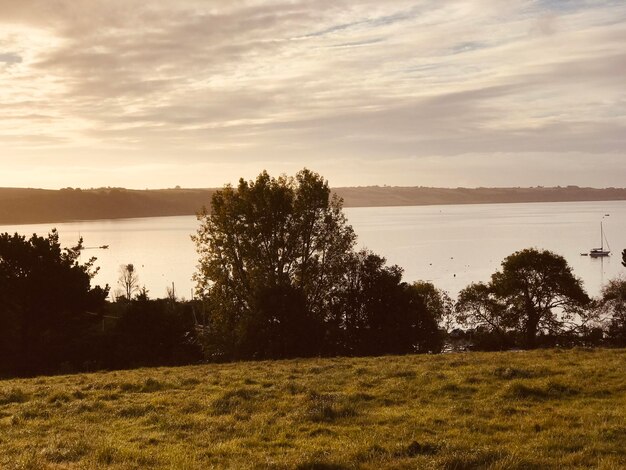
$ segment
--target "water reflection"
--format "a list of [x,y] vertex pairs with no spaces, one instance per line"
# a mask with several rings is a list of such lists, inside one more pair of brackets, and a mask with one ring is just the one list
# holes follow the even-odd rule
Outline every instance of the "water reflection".
[[[582,278],[589,293],[595,296],[603,283],[625,271],[621,264],[621,251],[626,245],[626,201],[608,202],[505,204],[366,208],[347,208],[346,213],[358,236],[359,245],[369,248],[404,268],[406,280],[427,279],[454,295],[471,282],[488,280],[504,257],[519,249],[534,247],[550,249],[566,257],[577,276]],[[190,236],[196,230],[197,222],[194,216],[184,216],[16,226],[0,226],[0,231],[44,234],[56,225],[63,245],[73,244],[81,234],[89,247],[110,246],[107,250],[96,249],[86,251],[85,256],[97,256],[100,270],[95,282],[115,285],[120,264],[133,263],[137,269],[141,284],[146,286],[151,297],[164,297],[168,286],[174,282],[179,295],[189,298],[193,287],[191,278],[197,263],[197,257]],[[604,227],[613,252],[610,258],[594,258],[579,255],[597,245],[599,222],[605,214]]]

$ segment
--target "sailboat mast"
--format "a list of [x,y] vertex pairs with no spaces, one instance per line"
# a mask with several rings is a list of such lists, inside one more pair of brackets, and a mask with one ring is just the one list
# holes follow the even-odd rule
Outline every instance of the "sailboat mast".
[[603,250],[603,243],[604,239],[603,230],[603,224],[601,220],[601,250]]

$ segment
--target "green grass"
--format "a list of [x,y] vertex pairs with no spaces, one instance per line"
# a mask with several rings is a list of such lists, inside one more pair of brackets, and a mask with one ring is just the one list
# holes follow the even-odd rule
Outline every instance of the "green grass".
[[447,355],[297,360],[153,369],[0,381],[0,469],[131,468],[284,468],[307,469],[381,468],[506,469],[589,468],[615,469],[626,467],[626,350],[545,350],[530,352],[451,354]]

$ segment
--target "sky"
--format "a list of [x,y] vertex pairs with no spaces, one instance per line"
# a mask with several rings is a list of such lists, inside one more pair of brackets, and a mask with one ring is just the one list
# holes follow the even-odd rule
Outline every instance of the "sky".
[[335,186],[385,185],[451,187],[565,185],[626,187],[626,0],[388,0],[0,0],[0,187],[82,187],[121,186],[129,188],[214,187],[257,175],[261,171],[292,174],[305,166],[322,174]]

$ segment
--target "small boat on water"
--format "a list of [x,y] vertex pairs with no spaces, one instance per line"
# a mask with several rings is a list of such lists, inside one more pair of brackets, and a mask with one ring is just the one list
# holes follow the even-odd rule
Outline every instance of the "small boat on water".
[[[604,234],[603,229],[603,225],[601,221],[600,225],[601,231],[600,236],[601,234],[601,244],[600,248],[592,248],[589,253],[589,257],[590,256],[594,258],[603,257],[607,257],[611,254],[609,245]],[[606,240],[607,249],[604,248],[604,243]]]

